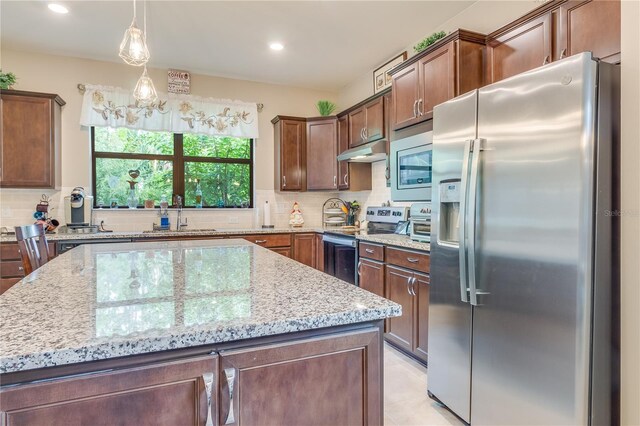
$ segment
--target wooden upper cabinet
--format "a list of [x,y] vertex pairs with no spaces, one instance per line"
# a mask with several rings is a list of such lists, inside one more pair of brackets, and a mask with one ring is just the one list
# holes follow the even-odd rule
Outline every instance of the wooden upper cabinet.
[[396,130],[431,119],[433,107],[454,97],[481,86],[484,80],[483,69],[483,60],[485,39],[484,35],[464,30],[459,30],[446,37],[397,67],[392,72],[391,127]]
[[331,118],[308,119],[307,124],[307,154],[306,156],[309,160],[307,164],[307,190],[337,190],[338,186],[337,153],[338,155],[337,140],[337,117],[329,117]]
[[277,116],[271,121],[274,125],[274,138],[275,188],[279,188],[280,191],[306,191],[306,119],[302,118]]
[[541,66],[552,61],[552,13],[549,12],[500,33],[490,35],[487,40],[488,76],[487,83],[493,83]]
[[385,121],[384,98],[381,96],[364,105],[365,115],[366,120],[365,123],[365,131],[364,133],[366,142],[371,142],[382,139],[386,136],[385,131]]
[[[349,137],[348,116],[346,115],[338,118],[338,153],[341,153],[349,149]],[[349,163],[346,161],[340,161],[338,164],[338,190],[345,190],[349,189]]]
[[129,424],[198,425],[213,424],[217,416],[216,410],[218,374],[217,355],[208,355],[181,360],[102,372],[24,385],[3,389],[0,396],[2,402],[1,423],[6,426],[57,424],[63,425]]
[[416,62],[411,65],[394,74],[392,80],[392,104],[391,111],[392,125],[393,129],[397,129],[409,126],[418,122],[417,102],[420,97],[419,63]]
[[66,104],[58,95],[8,90],[2,90],[0,94],[0,108],[1,112],[0,129],[0,157],[1,161],[0,180],[0,186],[18,188],[59,188],[61,183],[61,108]]
[[556,46],[556,59],[587,51],[593,52],[593,56],[607,62],[614,63],[620,62],[621,42],[621,16],[619,0],[589,0],[585,1],[569,1],[561,5],[559,12],[558,35]]
[[364,134],[366,123],[366,110],[362,107],[348,113],[348,117],[349,137],[349,147],[357,146],[365,143],[365,138]]

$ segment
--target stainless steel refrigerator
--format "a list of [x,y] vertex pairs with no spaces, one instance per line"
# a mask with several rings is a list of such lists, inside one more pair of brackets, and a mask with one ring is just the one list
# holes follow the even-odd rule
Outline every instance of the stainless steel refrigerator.
[[619,67],[593,60],[590,53],[579,54],[465,94],[433,109],[433,155],[431,285],[430,291],[428,393],[471,425],[607,425],[612,420],[612,387],[616,377],[611,301],[615,270],[613,207],[615,202],[614,166],[619,115]]

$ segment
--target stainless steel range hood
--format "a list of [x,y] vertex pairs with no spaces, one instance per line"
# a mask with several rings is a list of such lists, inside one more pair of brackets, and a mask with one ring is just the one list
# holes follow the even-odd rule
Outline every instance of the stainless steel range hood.
[[379,141],[368,143],[345,151],[337,156],[338,161],[361,162],[370,163],[385,160],[387,155],[386,150],[386,140],[379,140]]

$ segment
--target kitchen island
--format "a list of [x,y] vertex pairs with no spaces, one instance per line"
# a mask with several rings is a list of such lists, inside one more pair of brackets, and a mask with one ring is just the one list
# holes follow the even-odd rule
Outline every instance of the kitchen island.
[[0,408],[5,424],[35,424],[53,421],[66,424],[130,423],[135,424],[382,424],[382,319],[400,315],[399,305],[243,240],[212,240],[83,245],[58,257],[31,274],[0,297],[0,371],[1,375]]

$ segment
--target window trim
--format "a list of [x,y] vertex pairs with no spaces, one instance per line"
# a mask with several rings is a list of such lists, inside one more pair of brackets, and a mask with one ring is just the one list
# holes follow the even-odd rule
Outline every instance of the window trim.
[[[185,163],[189,162],[233,164],[249,164],[249,204],[248,208],[254,208],[254,171],[255,167],[254,160],[254,139],[248,138],[250,142],[250,155],[248,159],[188,156],[184,156],[183,133],[173,133],[173,144],[174,150],[173,155],[155,154],[124,153],[118,152],[104,152],[95,150],[95,125],[90,128],[91,144],[92,180],[92,193],[94,194],[93,205],[93,209],[98,208],[97,203],[96,167],[96,158],[139,160],[161,160],[173,162],[173,191],[170,207],[175,208],[174,202],[176,195],[180,195],[185,201]],[[233,209],[238,208],[231,206],[219,207],[215,206],[203,206],[204,209]],[[130,209],[125,205],[119,205],[116,209]],[[182,206],[187,209],[196,208],[195,206]],[[144,209],[143,205],[138,205],[137,209]],[[160,208],[157,204],[154,208]],[[183,178],[176,178],[179,176]]]

